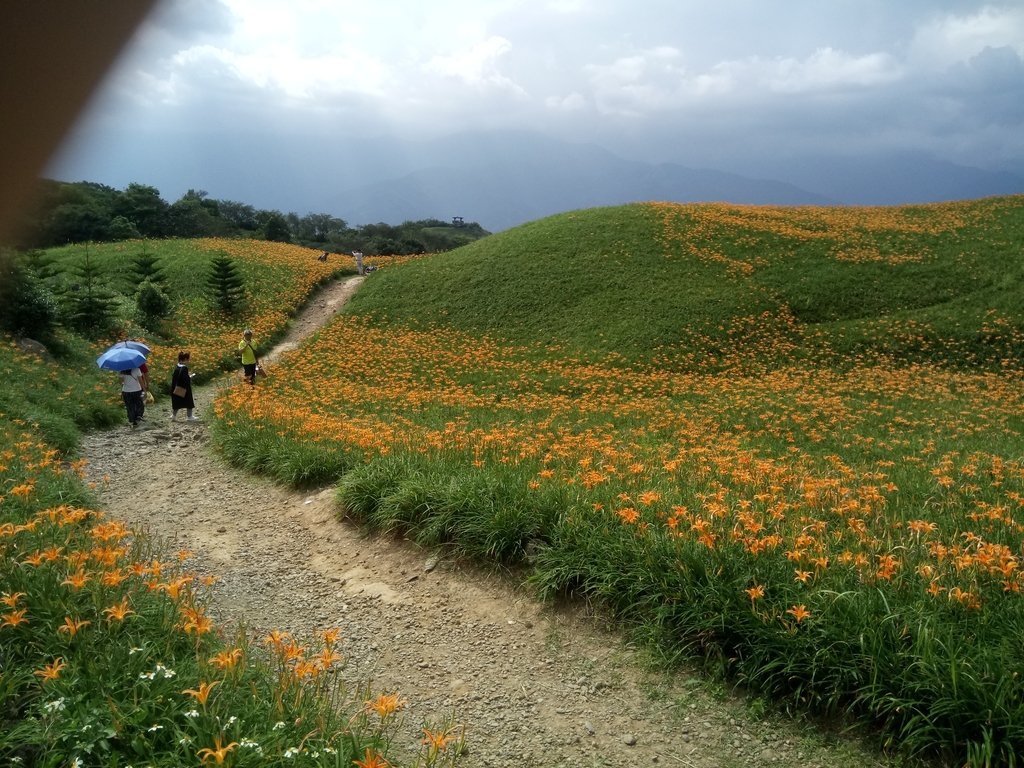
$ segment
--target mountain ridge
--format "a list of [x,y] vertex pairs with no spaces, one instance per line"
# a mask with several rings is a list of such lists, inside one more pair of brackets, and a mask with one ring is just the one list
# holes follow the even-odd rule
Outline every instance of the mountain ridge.
[[525,132],[466,134],[422,143],[408,171],[367,183],[348,185],[328,196],[329,208],[340,211],[346,220],[362,223],[460,216],[497,232],[531,220],[571,210],[644,201],[713,202],[760,205],[882,205],[930,203],[1024,192],[1024,178],[1008,172],[992,172],[936,160],[923,153],[905,153],[869,158],[811,157],[801,162],[766,164],[771,172],[748,175],[669,162],[655,163],[625,159],[597,145],[575,144]]

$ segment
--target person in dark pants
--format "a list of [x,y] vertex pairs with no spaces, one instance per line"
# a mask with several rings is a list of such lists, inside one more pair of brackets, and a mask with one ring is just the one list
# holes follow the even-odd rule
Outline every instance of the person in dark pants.
[[253,333],[250,329],[246,329],[243,334],[243,339],[239,344],[239,350],[245,378],[250,385],[254,386],[256,378],[256,371],[259,361],[252,343],[252,337]]
[[132,429],[136,428],[143,417],[145,408],[144,391],[142,384],[143,374],[139,368],[134,368],[121,371],[122,386],[121,390],[127,413],[127,418]]
[[194,374],[190,373],[188,366],[190,359],[190,352],[181,350],[178,355],[178,362],[171,379],[171,397],[172,421],[177,421],[178,410],[186,409],[187,421],[197,421],[193,413],[194,403],[192,384],[192,378]]

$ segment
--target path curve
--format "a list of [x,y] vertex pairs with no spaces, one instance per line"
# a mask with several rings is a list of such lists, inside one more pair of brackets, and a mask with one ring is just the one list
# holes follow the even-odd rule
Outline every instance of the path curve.
[[[204,423],[171,423],[167,397],[146,412],[148,428],[130,432],[126,427],[87,435],[82,444],[88,479],[96,482],[103,509],[169,545],[195,553],[189,567],[218,576],[211,612],[225,625],[241,622],[258,634],[277,628],[302,637],[335,625],[342,630],[347,677],[354,682],[371,680],[375,691],[398,691],[408,702],[405,744],[414,744],[423,718],[451,714],[467,728],[466,768],[665,765],[698,768],[812,767],[847,768],[880,765],[875,757],[848,744],[829,745],[788,721],[751,719],[742,703],[711,693],[713,687],[683,673],[671,677],[644,671],[636,652],[585,617],[540,606],[513,585],[400,540],[374,535],[336,517],[332,488],[301,494],[223,464],[209,448]],[[330,320],[364,278],[331,282],[293,322],[283,342],[265,358],[272,360]],[[214,383],[196,388],[197,413],[201,420],[217,389]],[[192,363],[202,366],[201,352]]]

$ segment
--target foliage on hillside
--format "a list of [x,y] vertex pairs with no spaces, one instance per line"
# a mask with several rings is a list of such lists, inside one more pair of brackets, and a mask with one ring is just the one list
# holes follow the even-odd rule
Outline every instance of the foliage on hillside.
[[[58,326],[50,340],[50,352],[26,351],[7,335],[0,335],[0,594],[0,700],[0,759],[6,765],[148,765],[158,768],[185,765],[395,765],[388,753],[402,740],[396,732],[404,704],[397,693],[372,694],[366,684],[353,684],[338,672],[345,662],[337,651],[338,627],[307,638],[276,631],[262,638],[226,635],[207,614],[207,582],[191,570],[191,553],[168,556],[144,536],[98,510],[73,453],[81,431],[124,422],[116,375],[96,368],[95,355],[111,339],[89,342]],[[209,376],[215,359],[237,341],[239,328],[190,296],[199,275],[216,253],[237,258],[249,276],[246,311],[237,318],[273,338],[320,280],[338,266],[318,262],[317,252],[277,243],[210,240],[90,247],[91,261],[122,305],[132,258],[152,244],[174,302],[174,316],[149,361],[155,381],[167,380],[175,349],[190,345]],[[453,765],[461,739],[448,722],[425,726],[423,743],[410,745],[410,766]],[[52,285],[70,278],[81,253],[72,248],[53,252],[44,279]]]
[[216,443],[234,462],[298,485],[336,482],[346,515],[481,559],[526,567],[540,594],[584,596],[605,606],[669,659],[692,658],[785,706],[858,719],[878,725],[881,743],[894,751],[976,766],[1011,764],[1024,750],[1024,662],[1017,639],[1024,633],[1024,525],[1020,520],[1024,486],[1024,384],[1019,247],[1024,198],[899,209],[779,209],[652,204],[576,212],[520,227],[463,249],[384,271],[362,286],[344,317],[315,338],[316,355],[299,352],[282,359],[290,374],[270,387],[234,388],[217,404]]
[[350,227],[343,219],[324,213],[300,215],[272,210],[261,210],[244,203],[210,198],[204,190],[190,190],[174,203],[164,201],[155,187],[132,182],[123,191],[93,182],[71,183],[43,180],[35,211],[23,220],[21,244],[25,247],[43,248],[82,242],[110,242],[146,238],[240,237],[294,243],[338,253],[364,252],[369,255],[419,254],[452,249],[486,236],[487,232],[476,223],[437,220],[409,221],[395,225],[379,223]]
[[[869,353],[907,361],[932,361],[958,365],[989,365],[1024,355],[1020,294],[1024,268],[1019,245],[1024,239],[1024,196],[958,203],[900,208],[780,208],[724,205],[643,204],[573,212],[534,222],[385,275],[354,297],[353,310],[420,327],[434,325],[502,336],[512,341],[552,343],[578,354],[619,357],[628,361],[651,361],[689,371],[753,363],[775,365],[807,355],[831,354],[838,362]],[[775,339],[767,361],[763,340]],[[754,345],[760,349],[756,358],[747,353]]]

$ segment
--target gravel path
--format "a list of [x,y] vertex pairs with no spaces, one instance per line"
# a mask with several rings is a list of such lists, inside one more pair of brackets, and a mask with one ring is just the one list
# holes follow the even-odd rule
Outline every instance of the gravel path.
[[[398,692],[409,702],[405,720],[412,744],[422,718],[452,713],[465,726],[468,751],[460,764],[467,767],[594,766],[666,765],[693,768],[753,768],[761,766],[849,768],[884,765],[877,756],[848,742],[828,740],[811,729],[779,718],[755,719],[744,703],[715,692],[717,687],[689,674],[664,675],[644,669],[642,656],[579,611],[541,606],[507,580],[400,541],[371,534],[337,517],[331,488],[301,494],[224,465],[209,449],[204,423],[171,423],[167,396],[147,411],[148,427],[131,433],[126,427],[88,435],[82,445],[89,479],[97,482],[103,508],[173,547],[193,551],[195,568],[218,575],[212,610],[223,624],[241,622],[258,634],[276,627],[301,637],[335,625],[342,630],[347,676],[354,681],[371,680],[375,691]],[[363,278],[332,283],[292,325],[291,332],[275,353],[298,342],[333,316]],[[197,415],[202,418],[217,389],[211,385],[196,390]],[[193,366],[202,366],[202,350],[193,350]],[[272,377],[258,385],[274,386]]]

